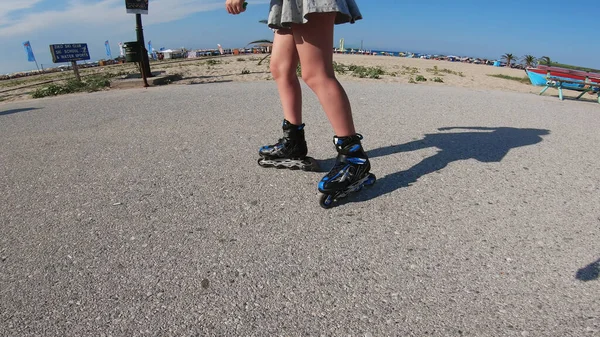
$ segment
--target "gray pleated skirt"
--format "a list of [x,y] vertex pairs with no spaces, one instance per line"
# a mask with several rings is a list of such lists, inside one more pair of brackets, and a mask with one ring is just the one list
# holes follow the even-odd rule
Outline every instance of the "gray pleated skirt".
[[289,28],[292,23],[302,24],[308,21],[306,16],[311,13],[318,13],[337,12],[335,24],[352,23],[363,18],[357,5],[354,0],[271,0],[268,22],[269,27],[275,29],[284,29]]

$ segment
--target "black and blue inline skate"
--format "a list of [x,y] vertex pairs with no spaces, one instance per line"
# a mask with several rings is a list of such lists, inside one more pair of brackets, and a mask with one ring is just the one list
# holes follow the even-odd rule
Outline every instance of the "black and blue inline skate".
[[362,135],[358,134],[353,136],[343,137],[334,136],[333,142],[338,153],[335,165],[320,182],[318,187],[319,191],[323,194],[320,199],[320,205],[324,208],[329,208],[333,206],[334,201],[344,198],[351,193],[359,191],[365,186],[369,186],[375,183],[376,177],[370,172],[370,163],[368,158],[361,145]]
[[282,127],[283,131],[283,138],[279,139],[276,144],[264,146],[259,150],[259,157],[258,164],[262,167],[266,167],[285,168],[295,170],[300,169],[306,171],[318,171],[318,165],[315,159],[307,156],[308,151],[304,131],[304,124],[299,125],[295,125],[284,119]]

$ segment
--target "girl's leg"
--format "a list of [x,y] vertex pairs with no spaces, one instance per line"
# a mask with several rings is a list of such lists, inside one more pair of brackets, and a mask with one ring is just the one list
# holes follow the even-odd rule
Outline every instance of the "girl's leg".
[[293,36],[290,30],[279,30],[275,33],[270,65],[271,72],[277,84],[285,120],[282,124],[283,136],[276,144],[264,146],[259,150],[259,166],[270,167],[309,170],[315,170],[313,161],[306,158],[308,152],[302,120],[302,104],[301,87],[296,72],[299,60]]
[[351,106],[344,90],[335,77],[333,66],[333,30],[336,13],[315,13],[309,15],[307,24],[293,24],[292,29],[302,69],[302,76],[307,85],[315,92],[335,132],[334,143],[338,154],[336,162],[329,172],[320,180],[318,187],[319,191],[324,193],[321,200],[321,205],[326,208],[331,207],[332,202],[336,198],[358,190],[363,186],[372,184],[375,180],[374,175],[370,174],[370,163],[361,143],[362,136],[356,134],[352,116]]
[[353,121],[351,107],[345,91],[335,77],[333,66],[333,42],[334,24],[336,13],[314,13],[309,15],[307,24],[292,24],[292,30],[302,69],[302,77],[305,82],[316,94],[334,130],[336,136],[341,137],[350,136],[356,133]]
[[296,70],[299,60],[293,35],[290,30],[279,29],[275,34],[270,63],[270,69],[273,77],[276,82],[278,89],[285,119],[291,123],[297,125],[302,124],[302,97],[300,84],[296,74]]

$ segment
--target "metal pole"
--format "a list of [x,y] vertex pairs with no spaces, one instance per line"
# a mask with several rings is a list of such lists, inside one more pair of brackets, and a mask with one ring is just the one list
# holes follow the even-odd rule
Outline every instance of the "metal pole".
[[72,67],[74,71],[77,81],[81,82],[81,79],[76,61],[71,61]]
[[[148,74],[147,76],[146,70],[143,64],[143,62],[141,59],[140,64],[140,70],[144,85],[145,88],[149,87],[149,85],[147,80]],[[142,48],[141,48],[142,50],[144,49]]]
[[147,77],[152,77],[152,75],[149,62],[148,53],[145,46],[143,31],[142,19],[141,14],[136,14],[136,22],[137,42],[141,45],[142,55],[142,67],[144,67],[144,71],[142,73],[146,73]]

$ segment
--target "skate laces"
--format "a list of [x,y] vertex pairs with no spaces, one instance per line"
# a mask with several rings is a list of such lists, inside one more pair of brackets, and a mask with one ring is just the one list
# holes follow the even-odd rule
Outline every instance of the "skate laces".
[[326,176],[325,178],[327,178],[324,180],[329,180],[341,174],[344,170],[348,164],[343,161],[336,161],[336,162],[333,167]]
[[274,144],[270,147],[273,148],[278,149],[283,147],[285,144],[286,139],[285,138],[281,138],[279,139],[278,139],[277,143]]

